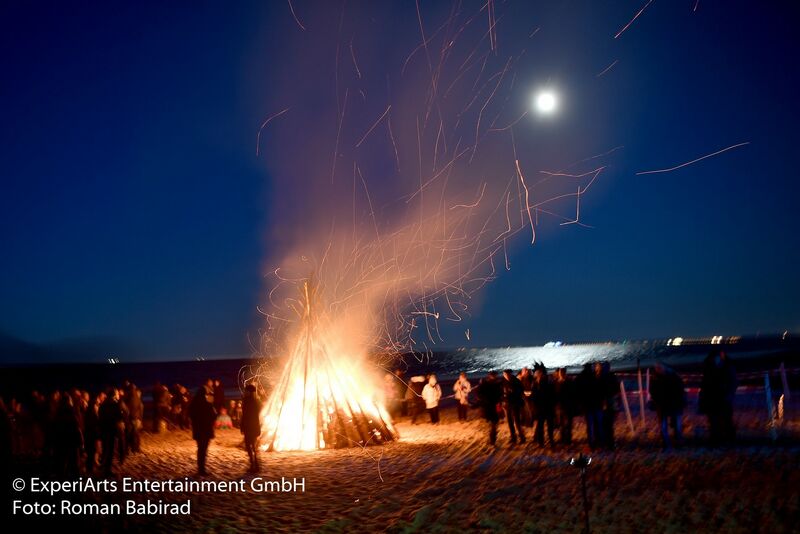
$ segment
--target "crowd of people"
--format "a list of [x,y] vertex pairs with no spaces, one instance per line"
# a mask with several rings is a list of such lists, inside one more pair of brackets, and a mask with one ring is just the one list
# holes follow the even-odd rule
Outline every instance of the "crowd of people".
[[[260,414],[266,394],[252,383],[246,386],[242,400],[227,399],[221,381],[208,379],[192,396],[187,388],[177,383],[171,389],[157,382],[153,389],[150,419],[148,423],[141,390],[130,382],[92,394],[84,390],[55,391],[46,396],[35,390],[25,398],[0,399],[0,468],[7,468],[13,454],[39,458],[47,470],[62,478],[73,478],[81,474],[113,476],[114,459],[121,465],[128,455],[140,453],[140,432],[147,427],[154,433],[190,428],[197,445],[198,474],[205,475],[207,450],[216,430],[240,428],[252,470],[259,470],[257,448],[261,427]],[[606,361],[587,364],[573,378],[562,367],[550,374],[542,363],[516,372],[507,369],[500,374],[492,370],[474,386],[463,372],[452,386],[452,395],[445,396],[435,374],[413,376],[406,382],[401,370],[386,376],[385,397],[390,415],[396,420],[408,416],[413,425],[427,413],[431,424],[440,424],[440,403],[447,398],[454,398],[459,421],[468,420],[471,407],[479,410],[488,424],[490,444],[496,444],[499,424],[505,419],[512,444],[525,443],[529,436],[540,446],[573,443],[573,420],[584,418],[587,443],[593,449],[615,449],[614,422],[620,407],[620,382]],[[712,351],[705,360],[698,404],[699,412],[707,416],[711,445],[726,445],[734,441],[733,401],[737,385],[735,370],[724,351]],[[649,406],[658,416],[664,449],[682,445],[682,419],[686,404],[684,381],[676,372],[660,362],[655,367],[649,389]]]
[[[424,412],[428,413],[431,424],[438,424],[440,401],[451,396],[455,400],[459,422],[467,420],[470,408],[477,408],[489,425],[489,442],[496,444],[499,424],[504,419],[508,427],[510,443],[525,443],[531,431],[533,440],[540,446],[570,445],[573,441],[573,420],[581,417],[585,423],[587,444],[593,449],[613,450],[615,446],[614,423],[620,408],[620,381],[607,362],[586,363],[582,370],[574,377],[567,374],[566,368],[556,369],[551,375],[541,362],[516,372],[508,368],[501,373],[491,371],[474,386],[463,372],[453,384],[453,395],[442,397],[442,388],[434,374],[412,376],[406,383],[402,369],[386,375],[384,394],[390,414],[395,419],[409,416],[411,424],[417,424]],[[735,435],[733,420],[733,400],[737,384],[734,368],[724,351],[712,351],[705,360],[698,410],[707,416],[711,443],[716,446],[731,443]],[[648,407],[657,414],[664,450],[679,446],[683,443],[682,420],[686,404],[685,384],[679,374],[661,362],[655,365],[650,386]]]
[[[215,430],[233,429],[233,419],[227,412],[224,391],[218,380],[214,381],[209,379],[197,392],[188,405],[189,418],[191,422],[192,436],[197,444],[197,459],[198,475],[203,476],[208,474],[206,467],[207,452],[211,441],[215,435]],[[262,404],[255,385],[251,383],[245,387],[243,399],[237,404],[240,412],[237,418],[237,423],[244,437],[244,443],[250,463],[251,472],[258,471],[259,466],[257,451],[257,442],[261,432],[261,424],[260,415]]]
[[[569,445],[572,441],[572,422],[574,417],[581,414],[586,417],[589,443],[592,447],[614,448],[613,425],[619,388],[619,383],[607,364],[598,362],[593,366],[589,364],[573,379],[567,375],[566,369],[557,369],[551,376],[542,364],[535,364],[532,370],[526,367],[515,373],[509,368],[500,375],[494,370],[473,387],[465,373],[461,373],[453,386],[453,397],[456,402],[459,422],[467,420],[470,408],[479,408],[484,418],[490,423],[489,438],[492,444],[496,443],[498,425],[503,418],[507,422],[511,443],[526,443],[526,428],[533,428],[533,440],[544,446],[546,436],[549,443],[554,445],[556,432],[561,443]],[[439,404],[443,397],[441,387],[435,374],[413,376],[407,383],[403,381],[402,371],[386,376],[386,393],[390,413],[394,418],[410,416],[412,424],[416,424],[421,415],[427,410],[431,424],[439,424]]]
[[75,388],[67,391],[56,390],[48,395],[33,390],[25,399],[11,398],[7,405],[0,399],[2,426],[7,429],[8,440],[3,434],[4,447],[12,453],[41,458],[46,469],[61,477],[76,477],[79,473],[110,475],[115,455],[121,464],[129,454],[137,454],[140,450],[140,432],[143,426],[144,410],[141,390],[128,381],[117,387],[110,387],[95,394]]
[[572,444],[573,419],[578,416],[585,417],[588,443],[591,448],[614,449],[614,423],[620,391],[618,380],[606,362],[585,365],[583,369],[573,380],[562,367],[550,375],[544,365],[538,363],[531,369],[526,367],[515,373],[509,368],[500,375],[492,370],[473,390],[476,399],[471,403],[480,408],[484,419],[490,423],[489,440],[491,444],[496,444],[498,423],[504,418],[508,426],[511,443],[526,443],[526,427],[533,430],[532,438],[540,446],[547,444],[552,447],[559,443],[566,445]]
[[21,398],[0,399],[0,467],[7,468],[13,455],[38,459],[45,470],[61,478],[72,478],[82,475],[112,476],[114,464],[122,465],[128,456],[141,452],[141,432],[146,428],[155,434],[176,429],[192,429],[193,437],[198,442],[198,473],[204,475],[206,454],[215,429],[240,429],[243,434],[252,470],[258,468],[255,444],[260,433],[261,402],[254,385],[247,386],[242,400],[227,400],[221,381],[209,379],[193,396],[184,385],[176,384],[170,388],[157,382],[153,388],[150,413],[146,414],[141,390],[128,380],[119,387],[109,387],[94,394],[77,388],[65,391],[56,390],[47,395],[35,390]]
[[[152,390],[153,407],[152,412],[152,427],[155,433],[176,428],[185,429],[191,428],[189,408],[192,396],[187,387],[176,383],[171,389],[157,381]],[[216,428],[238,428],[242,415],[242,400],[226,399],[224,387],[219,379],[210,379],[211,383],[203,386],[212,398],[211,402],[217,416],[215,423]]]

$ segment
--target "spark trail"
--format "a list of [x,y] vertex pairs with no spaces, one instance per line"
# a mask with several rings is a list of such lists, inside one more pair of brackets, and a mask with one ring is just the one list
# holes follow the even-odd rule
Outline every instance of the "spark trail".
[[722,149],[712,153],[705,155],[684,163],[669,168],[645,171],[641,171],[636,173],[638,175],[665,173],[674,171],[701,161],[718,155],[733,149],[750,144],[750,142],[743,142]]

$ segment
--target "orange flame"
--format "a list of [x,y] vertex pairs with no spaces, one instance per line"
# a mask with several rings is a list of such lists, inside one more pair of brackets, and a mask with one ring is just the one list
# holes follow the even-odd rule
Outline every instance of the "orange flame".
[[333,328],[324,318],[312,314],[311,304],[313,293],[307,281],[304,285],[305,311],[302,326],[292,353],[284,368],[281,380],[272,394],[262,414],[263,426],[262,441],[264,450],[309,450],[381,443],[397,439],[397,433],[378,395],[379,390],[360,364],[363,358],[342,350]]

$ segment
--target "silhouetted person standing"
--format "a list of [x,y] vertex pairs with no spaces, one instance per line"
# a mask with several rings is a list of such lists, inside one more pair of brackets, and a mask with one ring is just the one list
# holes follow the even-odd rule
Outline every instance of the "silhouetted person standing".
[[654,372],[650,386],[650,395],[659,419],[663,444],[663,448],[667,450],[671,448],[669,433],[669,427],[673,427],[675,445],[680,446],[682,439],[682,418],[685,402],[684,382],[674,370],[659,362],[655,366]]
[[152,399],[153,403],[152,407],[153,411],[152,413],[153,417],[153,433],[159,433],[160,431],[162,414],[161,413],[161,408],[164,389],[159,381],[157,381],[154,386],[152,392]]
[[131,452],[137,453],[140,452],[140,431],[142,427],[143,413],[143,405],[141,397],[141,391],[135,385],[130,384],[126,391],[127,404],[129,412],[129,417],[128,434],[127,439]]
[[102,445],[102,459],[101,463],[104,476],[112,476],[112,471],[113,458],[115,446],[117,446],[120,454],[120,462],[124,461],[124,414],[119,401],[118,391],[114,388],[109,388],[107,392],[106,398],[100,406],[98,415],[100,434]]
[[555,404],[555,421],[560,433],[560,443],[570,445],[572,441],[572,421],[575,411],[575,398],[574,383],[568,376],[566,372],[566,368],[558,368],[555,373],[552,385]]
[[603,443],[601,402],[598,381],[592,368],[592,363],[586,363],[581,371],[575,379],[575,388],[580,410],[581,410],[585,417],[587,433],[587,440],[591,450]]
[[552,388],[549,382],[546,368],[543,364],[539,363],[534,366],[532,393],[536,423],[535,435],[535,439],[540,446],[544,446],[544,425],[547,424],[547,433],[550,446],[554,444],[554,413],[555,408]]
[[172,395],[169,389],[166,385],[162,385],[158,404],[159,420],[168,430],[171,429],[173,424],[171,411],[172,403]]
[[492,445],[496,444],[497,432],[497,427],[499,420],[499,406],[502,401],[503,395],[503,386],[495,371],[490,371],[487,377],[481,380],[480,384],[476,388],[478,403],[482,410],[483,416],[490,424],[489,440]]
[[92,399],[88,406],[84,419],[84,444],[86,455],[85,467],[87,475],[92,476],[96,467],[98,444],[102,437],[100,427],[99,414],[99,410],[106,398],[106,393],[100,392]]
[[415,424],[417,418],[425,408],[425,403],[422,397],[422,392],[426,384],[426,380],[424,376],[419,375],[417,376],[413,376],[410,380],[406,394],[406,400],[408,404],[411,417],[412,418],[411,423]]
[[517,432],[521,443],[525,443],[525,438],[524,431],[521,424],[521,420],[524,404],[523,384],[513,373],[511,369],[506,369],[503,373],[504,380],[503,384],[506,403],[507,421],[510,433],[512,444],[517,442]]
[[533,375],[528,367],[523,367],[517,377],[523,385],[523,389],[524,407],[522,415],[522,421],[524,426],[532,427],[535,419],[534,412],[534,408],[532,395],[533,383],[534,380]]
[[208,380],[207,385],[199,388],[190,405],[190,416],[192,424],[193,439],[197,442],[197,452],[198,474],[203,475],[207,474],[205,467],[208,448],[210,441],[214,436],[214,424],[216,419],[216,415],[213,404],[213,392],[211,384],[211,380]]
[[120,453],[120,463],[123,463],[129,452],[129,449],[131,444],[129,438],[130,429],[132,425],[130,417],[130,410],[129,410],[126,398],[125,390],[117,389],[118,398],[119,405],[122,412],[123,419],[123,423],[120,428],[120,433],[118,437]]
[[172,411],[175,415],[176,422],[181,429],[185,429],[190,428],[189,408],[190,400],[190,395],[188,389],[181,385],[177,385],[175,394],[172,400]]
[[733,422],[733,401],[737,386],[735,371],[727,356],[723,351],[716,350],[709,353],[704,362],[704,369],[699,398],[699,408],[701,413],[705,413],[708,419],[711,445],[730,444],[735,438],[735,428]]
[[254,472],[258,472],[259,466],[257,451],[257,445],[258,439],[261,433],[261,426],[260,415],[262,408],[262,404],[256,396],[256,387],[252,384],[248,384],[245,389],[245,394],[242,403],[242,413],[240,427],[241,432],[244,437],[245,446],[250,460],[250,470]]
[[54,434],[55,438],[54,449],[54,463],[57,475],[61,477],[71,478],[79,475],[79,460],[83,445],[83,438],[80,428],[79,421],[74,411],[73,397],[69,395],[61,395],[60,404],[54,423]]
[[620,392],[620,388],[619,381],[614,373],[611,373],[609,362],[597,362],[595,365],[595,375],[597,382],[600,400],[602,435],[602,440],[600,444],[609,450],[613,450],[615,446],[614,431],[614,423],[616,415],[616,400]]

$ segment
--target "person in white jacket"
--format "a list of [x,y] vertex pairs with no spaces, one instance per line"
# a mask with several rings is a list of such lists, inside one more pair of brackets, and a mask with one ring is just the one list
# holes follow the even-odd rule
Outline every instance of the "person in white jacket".
[[462,372],[453,387],[454,395],[458,403],[458,417],[459,421],[466,421],[469,402],[468,397],[471,391],[471,385],[464,372]]
[[426,408],[430,416],[431,422],[433,424],[439,424],[439,413],[438,409],[439,401],[442,395],[441,387],[438,383],[435,375],[431,373],[427,384],[423,387],[422,396],[425,402]]

